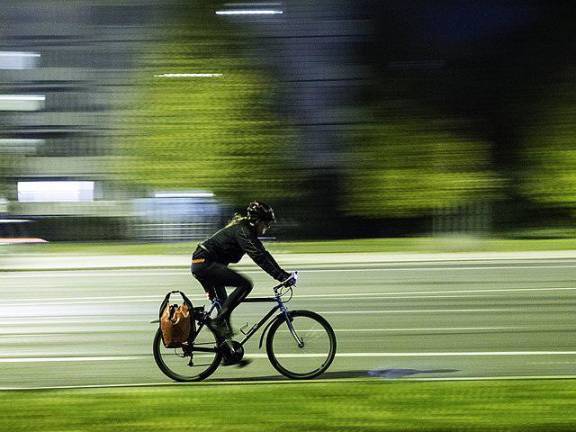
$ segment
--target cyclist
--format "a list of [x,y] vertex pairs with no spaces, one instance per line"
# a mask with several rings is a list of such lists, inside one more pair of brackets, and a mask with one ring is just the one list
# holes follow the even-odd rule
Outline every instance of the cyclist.
[[[255,263],[275,279],[279,281],[288,280],[292,275],[281,268],[270,254],[265,249],[258,237],[264,235],[275,220],[274,211],[267,203],[254,201],[247,206],[246,217],[236,214],[228,224],[206,240],[199,244],[192,257],[192,274],[201,284],[211,300],[215,297],[224,302],[216,318],[208,323],[221,338],[229,338],[234,334],[229,320],[232,312],[252,290],[253,286],[252,282],[242,275],[227,267],[231,263],[237,263],[245,253],[249,255]],[[235,287],[234,291],[228,296],[225,287]]]

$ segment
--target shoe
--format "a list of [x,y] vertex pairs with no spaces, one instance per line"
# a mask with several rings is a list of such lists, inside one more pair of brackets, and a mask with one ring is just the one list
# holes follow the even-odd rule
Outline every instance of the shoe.
[[232,358],[226,357],[224,357],[221,362],[221,365],[224,366],[230,366],[235,365],[239,362],[238,361]]
[[238,368],[243,368],[252,363],[252,360],[250,359],[243,359],[238,362],[237,362],[235,366]]
[[252,363],[252,360],[248,359],[235,360],[235,359],[228,358],[224,358],[221,363],[222,366],[234,366],[238,368],[243,368],[247,366],[251,363]]
[[234,334],[230,324],[224,319],[220,318],[216,318],[214,319],[208,319],[207,324],[210,328],[214,330],[219,337],[223,339],[227,339],[231,338]]
[[[235,343],[230,339],[225,339],[220,345],[221,350],[223,354],[221,364],[224,366],[228,366],[235,365],[241,358],[243,354],[243,351],[237,352],[235,349]],[[242,350],[241,345],[239,350]]]

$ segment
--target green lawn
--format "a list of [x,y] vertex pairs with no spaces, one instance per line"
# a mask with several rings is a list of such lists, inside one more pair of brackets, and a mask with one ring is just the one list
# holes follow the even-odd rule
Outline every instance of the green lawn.
[[357,382],[218,385],[200,385],[154,388],[132,388],[3,392],[0,407],[0,431],[125,431],[212,430],[221,431],[424,431],[573,431],[576,424],[576,380],[450,382],[393,382],[376,379],[371,382]]
[[[303,242],[268,242],[267,247],[273,252],[282,252],[295,254],[302,253],[375,252],[404,253],[408,252],[423,253],[450,252],[523,251],[564,250],[576,250],[576,239],[529,239],[521,240],[457,237],[441,238],[422,237],[418,238],[398,238],[390,239],[386,238]],[[57,243],[26,245],[2,245],[3,251],[11,253],[81,254],[148,255],[171,255],[190,254],[198,242],[165,243],[125,243],[119,242],[97,243],[70,243],[63,242]]]

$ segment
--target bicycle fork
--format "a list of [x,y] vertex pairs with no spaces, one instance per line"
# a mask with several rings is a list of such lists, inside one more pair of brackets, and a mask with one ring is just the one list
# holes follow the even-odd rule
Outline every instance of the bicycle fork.
[[291,334],[295,340],[299,348],[303,348],[304,346],[304,342],[298,335],[292,323],[292,320],[290,316],[288,311],[282,302],[280,302],[280,308],[285,317],[287,325]]

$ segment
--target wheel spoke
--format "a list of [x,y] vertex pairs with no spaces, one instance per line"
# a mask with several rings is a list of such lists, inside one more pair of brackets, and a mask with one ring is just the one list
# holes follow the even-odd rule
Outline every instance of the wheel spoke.
[[164,374],[173,379],[179,381],[189,381],[202,380],[211,374],[218,366],[221,360],[221,355],[218,350],[215,336],[207,327],[200,331],[191,347],[179,348],[167,348],[163,345],[160,330],[158,330],[154,343],[154,356],[157,364]]
[[305,311],[292,312],[292,330],[287,322],[283,320],[271,328],[267,343],[268,355],[274,367],[286,376],[293,378],[311,378],[324,372],[330,365],[335,355],[336,343],[333,331],[328,323],[316,313]]

